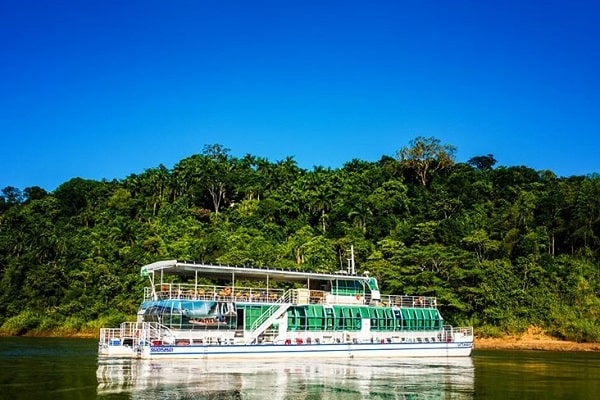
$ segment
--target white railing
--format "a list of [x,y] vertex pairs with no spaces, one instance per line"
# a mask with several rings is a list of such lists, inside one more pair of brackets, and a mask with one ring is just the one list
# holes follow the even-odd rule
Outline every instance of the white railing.
[[284,293],[283,289],[241,287],[237,287],[214,285],[200,285],[181,283],[163,283],[154,286],[154,292],[152,287],[148,287],[144,288],[144,301],[154,300],[156,294],[156,299],[177,299],[226,301],[233,302],[237,301],[271,303],[276,302]]
[[163,342],[167,342],[166,344],[175,344],[175,336],[169,328],[159,323],[155,322],[145,322],[141,324],[141,328],[139,331],[139,342],[142,344],[158,344],[157,341],[159,341],[161,345]]
[[[186,283],[163,283],[154,286],[154,292],[151,287],[144,288],[144,301],[159,299],[172,299],[205,300],[235,302],[277,303],[284,294],[284,290],[280,289],[248,287],[238,287],[214,285],[198,285]],[[428,296],[382,295],[378,304],[382,306],[399,307],[437,308],[437,301],[435,297]],[[333,293],[320,290],[297,289],[297,293],[302,294],[302,299],[298,296],[298,303],[307,302],[311,304],[327,304],[328,295]],[[361,295],[342,295],[338,293],[335,297],[335,304],[366,304],[370,294],[366,292],[367,298]]]
[[405,296],[391,295],[382,295],[380,301],[383,306],[400,307],[430,308],[437,308],[437,301],[435,297],[425,296],[411,296],[403,295]]
[[[270,319],[270,317],[277,313],[281,308],[284,304],[290,304],[294,295],[295,290],[289,290],[282,296],[262,314],[253,322],[250,328],[251,332],[251,336],[257,336],[263,332],[258,332],[259,328],[266,322]],[[269,326],[265,326],[263,330],[267,328]]]
[[441,341],[446,342],[467,342],[473,340],[473,327],[453,327],[448,325],[444,325],[440,337]]
[[112,341],[117,340],[120,344],[122,341],[122,339],[135,338],[136,334],[140,328],[140,324],[133,322],[124,322],[117,328],[101,328],[99,342],[103,344],[112,344]]

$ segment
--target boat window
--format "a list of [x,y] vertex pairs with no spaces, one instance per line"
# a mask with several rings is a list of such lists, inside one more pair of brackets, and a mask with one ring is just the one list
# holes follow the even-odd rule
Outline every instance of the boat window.
[[355,295],[363,292],[363,286],[361,281],[351,280],[336,280],[335,284],[334,284],[332,289],[332,293],[336,295]]
[[379,290],[378,285],[376,278],[372,277],[371,276],[367,282],[367,284],[368,286],[371,291],[377,291]]

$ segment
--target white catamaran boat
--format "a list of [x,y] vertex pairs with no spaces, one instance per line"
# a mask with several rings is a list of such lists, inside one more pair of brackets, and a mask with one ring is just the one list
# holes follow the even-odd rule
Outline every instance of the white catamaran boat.
[[[375,277],[353,274],[354,266],[349,272],[333,273],[315,273],[274,269],[201,264],[171,260],[157,262],[141,267],[141,274],[149,278],[150,286],[145,288],[144,297],[135,322],[123,322],[119,328],[101,328],[98,353],[102,356],[133,357],[148,359],[179,358],[201,359],[314,358],[318,357],[359,358],[439,357],[469,357],[473,346],[473,327],[454,328],[445,324],[434,297],[382,295]],[[280,289],[283,285],[273,282],[287,282],[289,289]],[[207,285],[209,281],[223,284]]]

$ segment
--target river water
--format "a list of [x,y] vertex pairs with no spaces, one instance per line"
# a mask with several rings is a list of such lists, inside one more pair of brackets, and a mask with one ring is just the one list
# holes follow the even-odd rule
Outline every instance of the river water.
[[463,359],[385,360],[337,360],[235,363],[225,362],[127,360],[123,359],[99,359],[96,354],[96,340],[85,339],[26,338],[0,338],[0,399],[163,399],[260,400],[406,399],[600,399],[600,353],[583,353],[483,350],[475,350],[472,357]]

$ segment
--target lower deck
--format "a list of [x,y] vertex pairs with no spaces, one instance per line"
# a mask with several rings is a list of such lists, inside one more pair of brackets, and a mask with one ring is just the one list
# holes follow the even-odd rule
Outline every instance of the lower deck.
[[153,358],[228,358],[232,359],[253,358],[319,357],[344,357],[348,358],[373,357],[450,357],[469,356],[472,350],[473,338],[472,330],[468,328],[454,329],[448,326],[436,333],[415,332],[402,334],[385,333],[378,335],[359,335],[346,332],[289,334],[286,339],[273,342],[259,342],[247,343],[241,338],[209,335],[195,338],[184,332],[162,332],[162,340],[146,340],[144,336],[153,329],[160,329],[146,323],[141,329],[141,339],[133,343],[128,340],[112,341],[108,344],[101,344],[99,351],[100,355],[109,356]]

